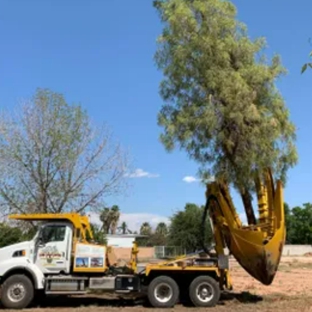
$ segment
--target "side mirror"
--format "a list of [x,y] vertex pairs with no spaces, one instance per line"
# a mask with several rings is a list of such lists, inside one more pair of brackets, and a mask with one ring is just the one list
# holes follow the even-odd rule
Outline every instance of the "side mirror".
[[43,233],[39,233],[37,240],[37,245],[40,246],[44,246],[45,245],[42,234]]

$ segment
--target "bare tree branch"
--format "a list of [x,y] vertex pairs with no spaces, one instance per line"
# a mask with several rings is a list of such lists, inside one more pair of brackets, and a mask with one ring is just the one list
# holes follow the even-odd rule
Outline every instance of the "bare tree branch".
[[110,129],[105,125],[97,129],[81,107],[67,104],[63,96],[48,90],[38,89],[34,97],[29,101],[23,101],[22,105],[15,111],[1,114],[0,121],[0,204],[1,213],[6,215],[7,211],[20,213],[31,212],[44,212],[83,211],[100,207],[108,196],[122,194],[126,189],[127,181],[124,175],[129,165],[128,155],[120,146],[114,142]]

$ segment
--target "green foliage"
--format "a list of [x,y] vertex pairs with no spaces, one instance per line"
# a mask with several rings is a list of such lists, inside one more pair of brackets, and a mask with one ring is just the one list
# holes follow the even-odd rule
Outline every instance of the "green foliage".
[[155,231],[154,232],[151,236],[149,242],[152,246],[166,246],[168,242],[168,237],[169,231],[166,223],[162,222],[160,222],[156,227]]
[[106,245],[107,243],[107,239],[106,235],[103,230],[102,228],[95,224],[91,224],[91,229],[93,234],[94,240],[95,241],[101,245]]
[[157,225],[155,232],[157,234],[164,236],[168,235],[168,228],[166,224],[167,223],[161,222]]
[[270,166],[275,174],[285,182],[287,170],[297,163],[297,152],[294,144],[295,136],[295,127],[289,119],[289,112],[282,97],[275,86],[275,80],[286,72],[281,64],[279,56],[274,56],[271,62],[267,61],[262,51],[266,44],[263,38],[252,41],[248,38],[246,27],[236,19],[236,8],[231,2],[219,0],[161,0],[153,2],[164,25],[163,31],[158,40],[159,46],[155,54],[156,65],[163,72],[164,78],[160,85],[160,94],[165,103],[158,114],[158,123],[164,130],[160,137],[161,141],[167,150],[171,151],[177,146],[186,151],[191,158],[200,164],[199,174],[205,179],[213,176],[231,183],[242,192],[243,189],[253,190],[255,173]]
[[312,203],[304,203],[302,207],[297,206],[291,209],[289,207],[286,203],[285,207],[285,211],[286,225],[287,235],[286,239],[287,243],[292,244],[307,244],[312,245]]
[[16,227],[12,227],[5,223],[0,223],[0,248],[13,244],[17,243],[21,241],[22,241],[23,235],[23,233],[20,228]]
[[[311,62],[307,62],[309,63],[305,63],[302,67],[301,70],[301,74],[302,74],[306,71],[308,67],[312,68],[312,63]],[[312,50],[309,55],[310,59],[312,56]]]
[[139,237],[136,239],[138,243],[139,246],[151,247],[156,246],[163,246],[167,245],[168,241],[168,228],[166,224],[167,223],[161,222],[156,226],[156,228],[154,232],[149,222],[143,222],[141,226],[140,231],[140,235],[144,235],[147,237]]
[[[202,249],[201,240],[203,234],[202,232],[201,225],[204,207],[200,207],[195,204],[187,203],[183,211],[179,211],[171,217],[171,223],[169,229],[169,245],[173,246],[177,246],[181,247],[189,252],[194,252],[194,251]],[[206,230],[205,241],[207,247],[212,243],[212,231],[211,227],[210,222],[207,221]]]
[[152,227],[151,226],[149,222],[143,222],[140,228],[140,230],[139,234],[142,235],[147,236],[145,237],[139,237],[136,239],[138,243],[138,246],[150,247],[153,246],[153,242],[151,240],[153,233]]

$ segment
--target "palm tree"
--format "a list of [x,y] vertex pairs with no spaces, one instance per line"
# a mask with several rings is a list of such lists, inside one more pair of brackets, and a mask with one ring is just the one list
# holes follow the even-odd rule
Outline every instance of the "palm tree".
[[122,222],[121,226],[120,227],[120,228],[122,232],[122,234],[126,234],[126,233],[128,229],[126,222]]
[[120,211],[118,206],[117,205],[113,205],[110,211],[111,217],[111,222],[110,227],[111,225],[111,233],[114,234],[115,234],[117,229],[117,225],[119,221],[120,215]]
[[140,234],[143,235],[150,235],[152,234],[152,230],[151,226],[148,222],[144,222],[141,226],[140,230]]
[[111,213],[110,208],[105,207],[100,214],[100,219],[102,223],[102,229],[105,234],[108,234],[111,224]]
[[161,234],[159,235],[166,236],[168,233],[168,229],[166,223],[162,222],[158,223],[158,224],[155,231],[156,234]]

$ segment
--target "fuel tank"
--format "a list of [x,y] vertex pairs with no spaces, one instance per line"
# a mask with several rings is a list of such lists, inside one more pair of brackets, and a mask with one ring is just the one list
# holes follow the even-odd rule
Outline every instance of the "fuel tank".
[[257,193],[258,201],[259,219],[256,224],[250,225],[243,225],[235,209],[231,198],[227,186],[216,182],[213,182],[207,185],[207,197],[211,199],[209,207],[209,214],[212,221],[217,246],[222,245],[228,247],[229,251],[246,271],[253,277],[264,285],[270,285],[273,281],[279,265],[285,241],[286,234],[283,195],[283,189],[281,181],[277,181],[276,186],[273,183],[273,178],[269,169],[264,176],[263,182],[258,185]]

